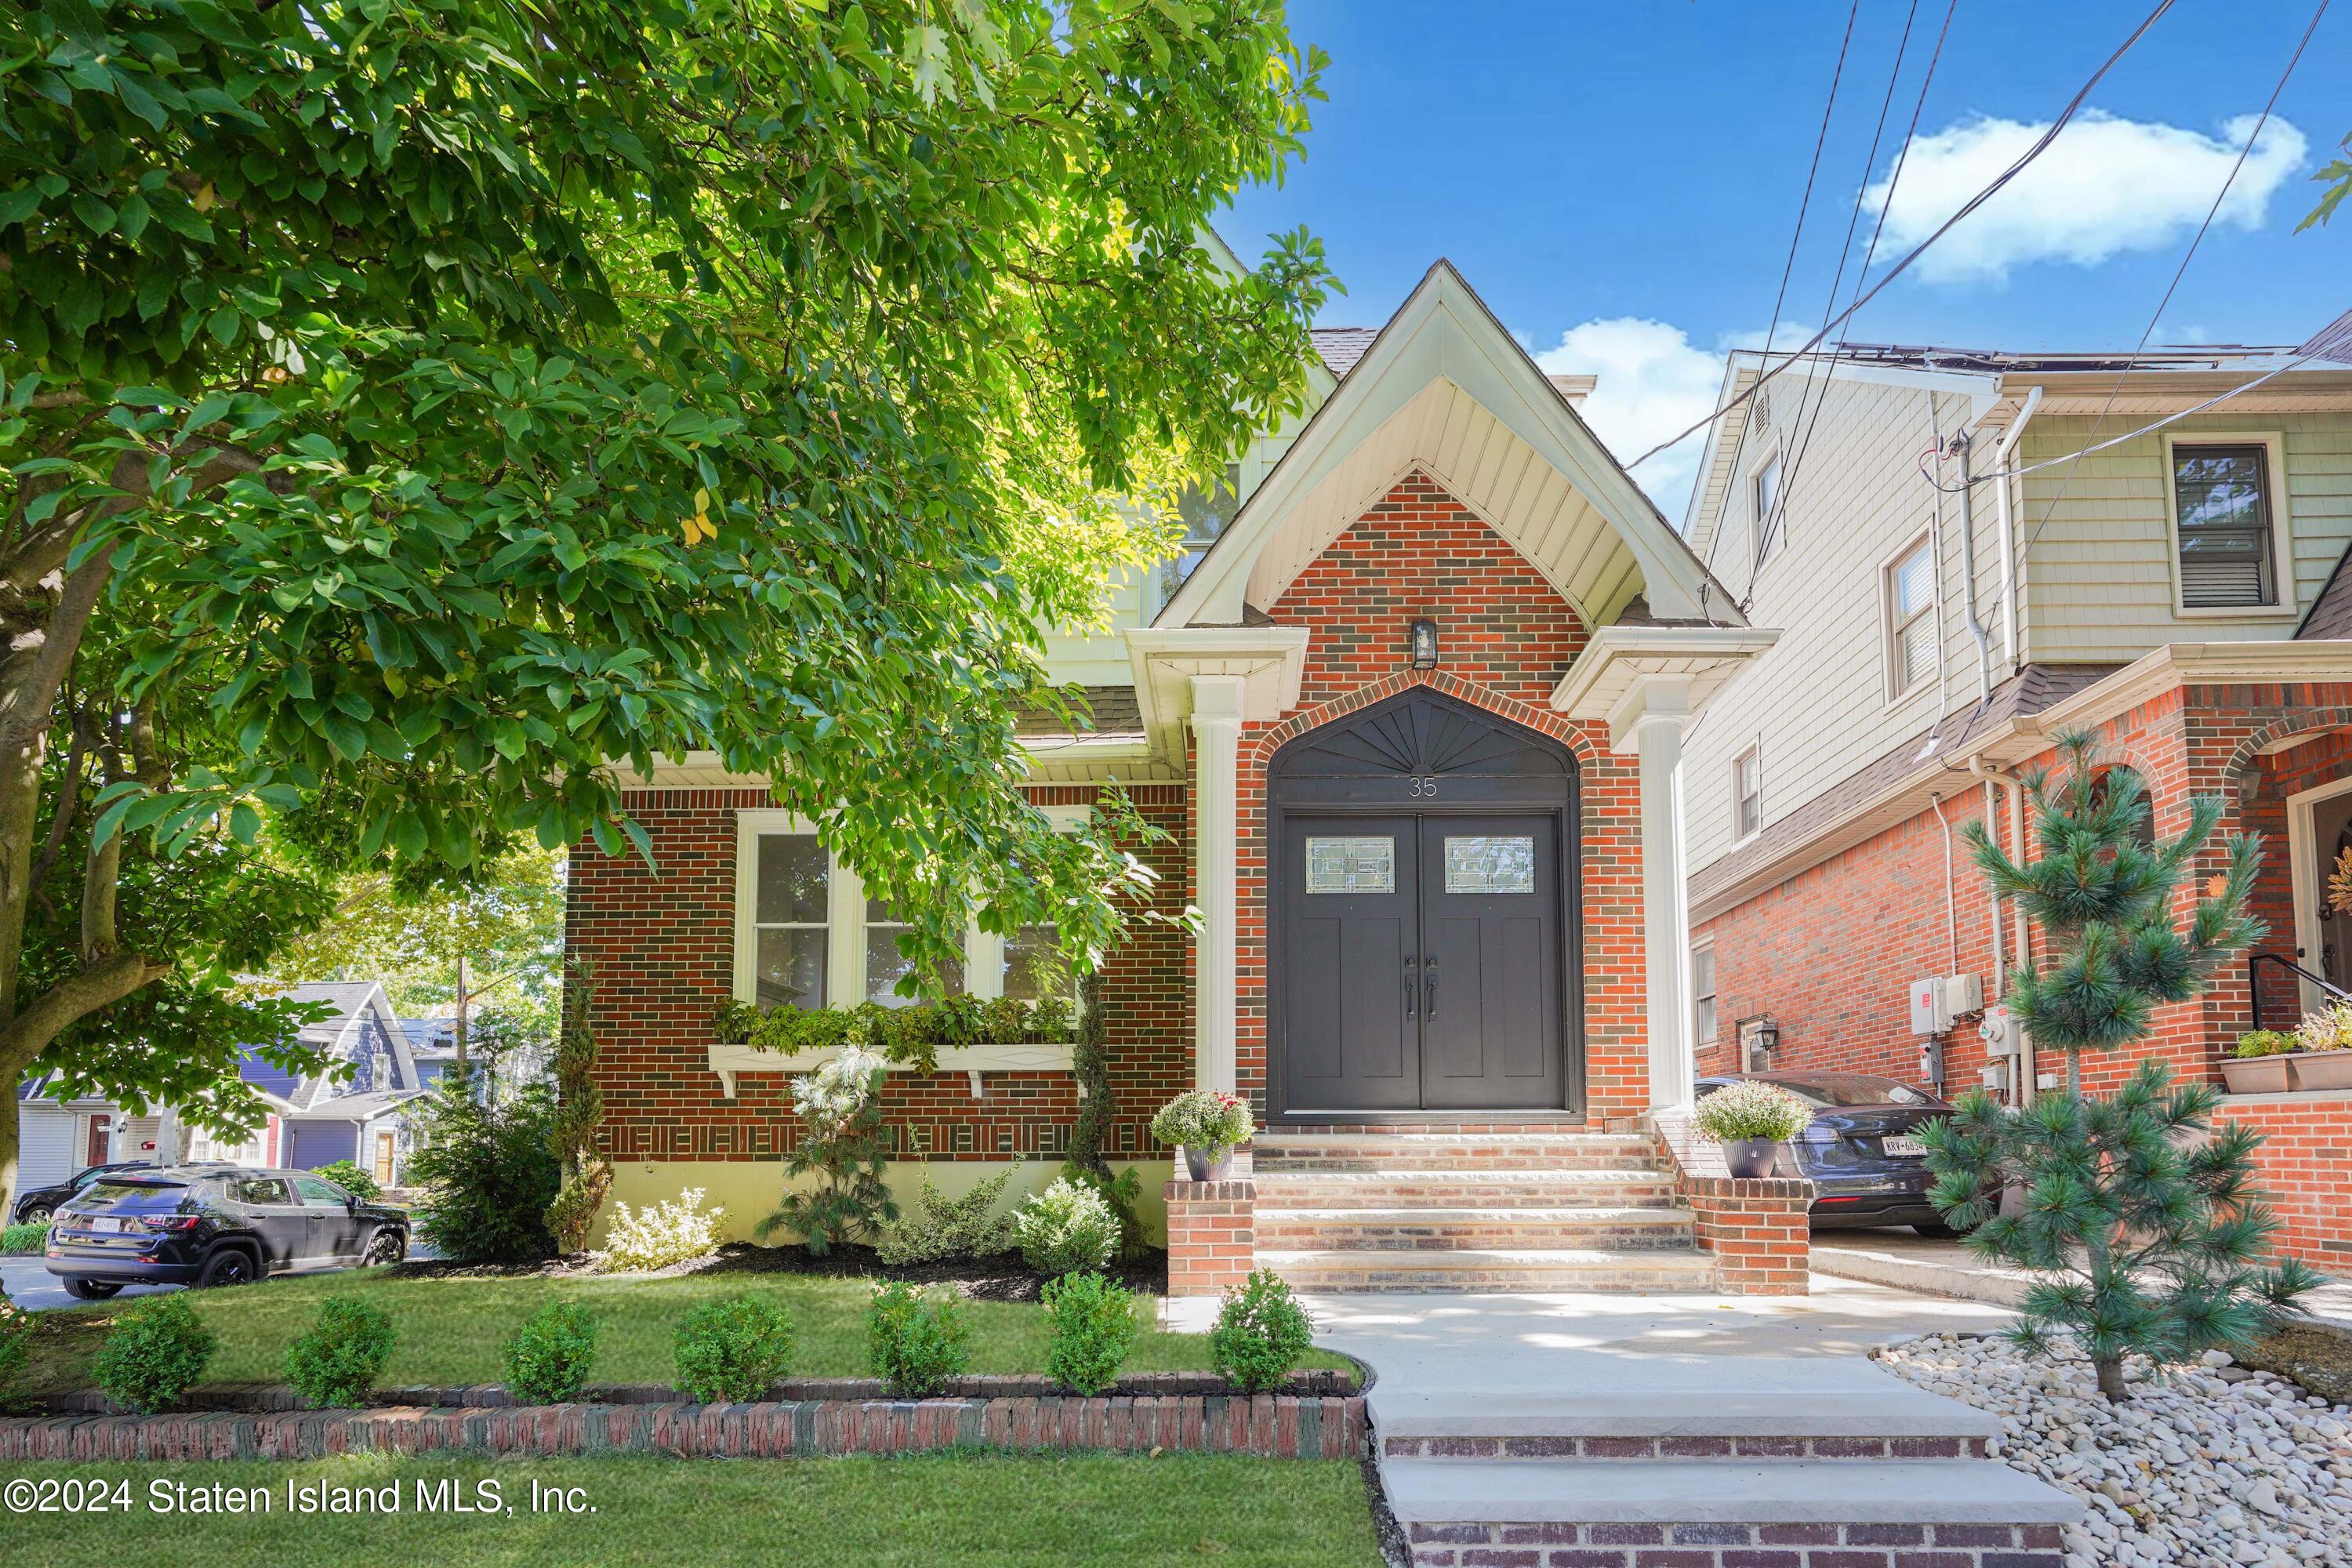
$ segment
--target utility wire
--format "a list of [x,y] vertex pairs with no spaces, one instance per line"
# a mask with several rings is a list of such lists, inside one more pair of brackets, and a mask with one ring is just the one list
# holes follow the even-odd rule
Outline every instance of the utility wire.
[[1797,358],[1818,347],[1829,334],[1889,286],[1951,229],[1988,201],[2043,152],[2072,120],[2101,80],[2172,6],[2176,0],[2161,0],[2080,88],[2047,130],[2032,146],[1903,258],[1850,307],[1783,359],[1780,367],[1769,366],[1757,381],[1718,409],[1623,465],[1629,469],[1639,467],[1741,405]]

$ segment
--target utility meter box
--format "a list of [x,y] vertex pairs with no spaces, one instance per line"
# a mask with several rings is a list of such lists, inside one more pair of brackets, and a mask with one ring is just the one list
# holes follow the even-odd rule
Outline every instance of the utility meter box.
[[1942,977],[1927,977],[1912,982],[1910,992],[1910,1032],[1919,1036],[1930,1036],[1943,1033],[1949,1027],[1950,1016],[1947,1004],[1947,989]]
[[1953,1019],[1982,1011],[1984,1005],[1980,975],[1971,973],[1944,976],[1945,998],[1945,1016],[1948,1024]]

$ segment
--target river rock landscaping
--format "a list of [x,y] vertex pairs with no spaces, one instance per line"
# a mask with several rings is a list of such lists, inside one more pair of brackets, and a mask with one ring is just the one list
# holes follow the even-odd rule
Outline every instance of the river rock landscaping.
[[2270,1373],[2247,1373],[2217,1351],[2199,1363],[2159,1369],[2134,1360],[2130,1400],[2116,1405],[2098,1395],[2088,1363],[2032,1357],[2001,1340],[1932,1334],[1879,1351],[1880,1364],[1917,1385],[1991,1412],[2003,1425],[1993,1456],[2084,1499],[2091,1510],[2084,1524],[2066,1531],[2067,1568],[2330,1568],[2352,1561],[2352,1413]]

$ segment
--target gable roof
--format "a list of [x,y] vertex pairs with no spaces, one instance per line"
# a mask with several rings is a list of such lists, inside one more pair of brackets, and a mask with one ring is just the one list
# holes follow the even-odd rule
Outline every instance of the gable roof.
[[1527,556],[1591,627],[1610,625],[1637,596],[1664,618],[1708,616],[1719,624],[1740,624],[1728,597],[1572,407],[1447,260],[1440,259],[1378,333],[1152,624],[1160,628],[1245,625],[1251,611],[1269,610],[1296,575],[1407,471],[1421,468]]
[[1344,378],[1377,339],[1380,329],[1366,327],[1314,328],[1310,334],[1317,353],[1334,376]]

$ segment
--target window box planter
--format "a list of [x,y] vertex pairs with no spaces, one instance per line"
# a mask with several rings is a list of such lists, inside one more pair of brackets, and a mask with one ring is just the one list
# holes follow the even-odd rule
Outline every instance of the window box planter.
[[2352,1048],[2297,1053],[2279,1058],[2288,1065],[2294,1088],[2301,1089],[2352,1089]]
[[2287,1054],[2263,1057],[2221,1058],[2221,1069],[2230,1092],[2238,1094],[2284,1092],[2290,1088],[2290,1061],[2294,1058]]
[[[971,1079],[975,1098],[979,1098],[982,1074],[992,1071],[1071,1071],[1073,1063],[1074,1043],[1050,1043],[942,1047],[938,1053],[938,1068],[940,1073],[963,1072]],[[721,1081],[726,1099],[737,1099],[740,1074],[793,1075],[810,1072],[839,1054],[830,1049],[785,1056],[747,1045],[713,1043],[708,1047],[709,1068]],[[910,1064],[888,1060],[887,1069],[898,1073],[913,1070]]]

